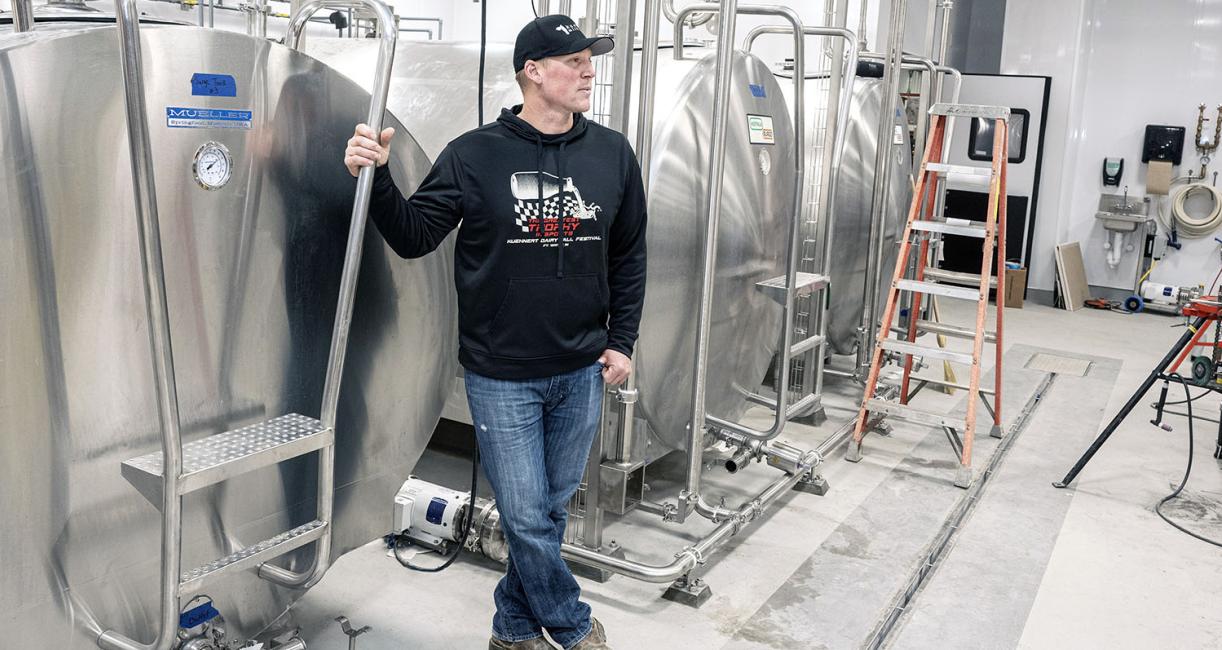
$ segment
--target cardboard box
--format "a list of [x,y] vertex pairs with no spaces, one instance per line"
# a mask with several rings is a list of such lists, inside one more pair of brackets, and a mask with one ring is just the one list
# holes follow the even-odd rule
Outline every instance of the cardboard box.
[[1027,271],[1024,267],[1019,269],[1006,269],[1004,272],[1004,281],[1005,287],[1004,304],[1005,308],[1012,308],[1021,309],[1023,305],[1027,282]]

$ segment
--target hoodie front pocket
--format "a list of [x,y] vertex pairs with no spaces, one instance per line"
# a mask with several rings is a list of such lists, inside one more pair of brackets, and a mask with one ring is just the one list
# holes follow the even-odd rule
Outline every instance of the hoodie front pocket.
[[606,300],[600,277],[596,274],[582,274],[563,277],[511,278],[505,297],[489,326],[489,354],[505,358],[543,358],[561,356],[587,350],[605,336],[607,313]]

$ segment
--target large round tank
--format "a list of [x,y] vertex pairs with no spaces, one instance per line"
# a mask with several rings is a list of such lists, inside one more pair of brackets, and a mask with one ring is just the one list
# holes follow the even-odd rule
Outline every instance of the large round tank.
[[[0,547],[3,551],[0,612],[6,647],[93,649],[99,626],[148,640],[156,621],[160,514],[119,474],[122,461],[160,449],[137,240],[116,30],[113,25],[0,36],[0,295],[6,308],[0,312]],[[142,28],[148,104],[180,409],[186,441],[292,411],[317,417],[354,184],[339,156],[353,124],[365,118],[370,95],[328,67],[276,44],[222,31],[148,26]],[[371,232],[366,242],[336,430],[335,556],[387,532],[387,499],[415,465],[440,415],[457,357],[450,249],[419,260],[401,261]],[[308,456],[195,492],[184,499],[184,570],[308,521],[314,511],[314,456]],[[233,635],[252,635],[274,619],[300,593],[274,587],[247,571],[209,588]],[[233,155],[232,179],[221,190],[205,191],[192,178],[192,156],[207,141],[222,143]],[[167,128],[167,107],[250,110],[249,128]],[[391,171],[402,188],[413,188],[428,169],[428,158],[399,123],[398,128]],[[194,96],[190,79],[197,72],[233,75],[237,97]]]
[[[827,333],[830,349],[837,354],[854,354],[857,343],[857,331],[863,317],[873,188],[876,159],[878,126],[886,89],[881,79],[859,77],[855,81],[834,210],[833,253],[831,258]],[[898,252],[897,244],[912,199],[910,140],[904,136],[897,145],[894,139],[889,142],[890,182],[884,205],[883,255],[882,270],[878,280],[880,288],[889,286]],[[817,92],[808,102],[808,125],[826,102],[826,92]],[[898,132],[907,134],[907,123],[898,112],[894,123]],[[879,294],[878,310],[885,308],[887,292],[883,289]]]
[[[387,111],[407,128],[432,161],[451,140],[478,126],[476,98],[478,93],[477,73],[480,53],[479,43],[453,42],[403,41],[397,44],[387,102]],[[366,39],[308,39],[303,50],[366,88],[372,87],[375,70],[368,62],[377,54],[377,42]],[[521,94],[512,70],[512,44],[491,43],[486,46],[486,71],[483,99],[485,124],[496,120],[502,108],[522,103]]]
[[[760,387],[780,337],[780,305],[755,285],[783,274],[788,241],[788,226],[793,216],[793,130],[784,98],[773,75],[761,60],[742,51],[733,55],[727,128],[727,143],[707,367],[707,412],[728,420],[737,420],[747,408],[746,394]],[[648,265],[645,304],[635,360],[640,395],[638,406],[660,446],[645,453],[647,460],[686,446],[694,373],[695,335],[707,214],[706,198],[716,56],[707,49],[688,48],[686,60],[676,61],[668,49],[659,55],[649,196]],[[771,119],[774,143],[752,144],[749,120],[760,117]]]

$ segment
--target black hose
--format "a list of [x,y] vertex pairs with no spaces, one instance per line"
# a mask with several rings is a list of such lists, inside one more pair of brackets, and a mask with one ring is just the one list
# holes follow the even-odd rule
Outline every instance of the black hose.
[[1187,384],[1181,375],[1175,374],[1170,377],[1179,382],[1185,391],[1188,414],[1188,458],[1187,465],[1183,479],[1173,492],[1159,501],[1155,508],[1157,514],[1167,523],[1178,530],[1197,539],[1218,547],[1222,547],[1222,542],[1211,539],[1187,529],[1168,518],[1161,509],[1164,504],[1178,497],[1185,487],[1189,479],[1193,463],[1194,445],[1194,433],[1192,409],[1192,402]]
[[[475,514],[475,502],[478,486],[480,458],[477,439],[472,461],[469,500],[465,519],[460,522],[462,530],[452,553],[447,556],[443,563],[434,567],[424,567],[413,564],[400,555],[401,548],[411,543],[401,532],[390,535],[389,540],[394,557],[404,567],[417,571],[429,573],[439,572],[449,567],[461,553],[466,544]],[[487,31],[487,4],[490,0],[481,0],[480,53],[478,72],[477,111],[477,128],[484,125],[484,96]]]

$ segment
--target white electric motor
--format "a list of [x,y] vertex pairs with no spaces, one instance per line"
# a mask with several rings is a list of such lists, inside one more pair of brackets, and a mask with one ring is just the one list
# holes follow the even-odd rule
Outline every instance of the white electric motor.
[[458,541],[462,531],[462,522],[466,520],[466,511],[470,504],[470,494],[456,491],[410,476],[395,496],[393,530],[407,536],[412,541],[443,553],[447,551],[449,543]]

